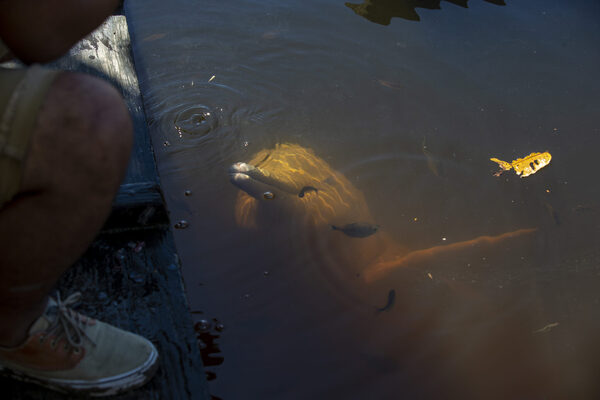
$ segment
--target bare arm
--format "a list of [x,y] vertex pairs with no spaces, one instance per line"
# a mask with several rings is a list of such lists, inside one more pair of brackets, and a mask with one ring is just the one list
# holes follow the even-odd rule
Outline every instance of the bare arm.
[[66,53],[74,44],[101,24],[117,7],[120,0],[0,0],[0,36],[4,42],[15,56],[25,62],[45,62],[50,61]]

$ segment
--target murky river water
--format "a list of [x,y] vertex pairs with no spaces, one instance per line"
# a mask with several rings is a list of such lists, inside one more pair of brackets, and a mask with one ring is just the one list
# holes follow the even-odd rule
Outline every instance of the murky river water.
[[[189,299],[205,345],[212,394],[222,399],[391,398],[593,398],[600,394],[597,372],[600,366],[600,187],[597,183],[597,153],[600,146],[600,5],[595,1],[509,1],[503,6],[483,1],[466,1],[368,0],[362,5],[344,4],[344,0],[269,1],[129,1],[131,30],[138,45],[136,55],[163,186],[173,221],[188,220],[189,228],[175,231]],[[249,162],[260,152],[259,166],[275,177],[284,172],[288,185],[271,188],[276,198],[251,200],[230,182],[229,167],[236,162]],[[495,177],[498,166],[489,160],[492,156],[507,161],[545,150],[552,154],[551,164],[524,179],[509,171]],[[370,236],[357,239],[330,227],[364,221],[380,228]],[[292,191],[308,187],[301,199]]]

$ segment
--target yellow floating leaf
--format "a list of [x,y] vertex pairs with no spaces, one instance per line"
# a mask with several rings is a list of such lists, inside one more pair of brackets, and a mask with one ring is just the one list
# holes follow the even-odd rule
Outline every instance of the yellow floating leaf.
[[551,155],[548,151],[543,153],[533,153],[521,159],[514,160],[512,163],[513,168],[517,175],[521,175],[521,177],[525,177],[533,174],[550,163],[551,159]]
[[513,167],[512,166],[510,163],[500,160],[496,158],[490,158],[490,160],[495,162],[499,164],[500,167],[504,170],[509,170]]
[[544,167],[550,163],[552,157],[549,152],[544,152],[542,153],[536,152],[528,155],[528,156],[514,160],[510,163],[494,158],[489,159],[499,164],[500,168],[504,171],[514,169],[515,173],[523,178],[535,173],[540,169]]

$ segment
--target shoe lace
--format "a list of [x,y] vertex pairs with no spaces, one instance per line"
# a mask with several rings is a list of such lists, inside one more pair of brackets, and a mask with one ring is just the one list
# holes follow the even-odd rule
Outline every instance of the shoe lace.
[[81,292],[77,292],[73,293],[65,299],[61,301],[60,293],[57,291],[55,300],[56,316],[46,331],[49,335],[55,333],[58,339],[64,335],[70,346],[76,349],[83,348],[83,338],[87,339],[93,346],[96,346],[95,342],[86,334],[85,329],[87,319],[68,307],[75,305],[81,299]]

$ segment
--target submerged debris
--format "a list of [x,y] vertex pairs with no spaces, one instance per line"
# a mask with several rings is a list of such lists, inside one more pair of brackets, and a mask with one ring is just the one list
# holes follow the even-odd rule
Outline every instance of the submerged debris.
[[550,323],[541,328],[532,332],[535,334],[548,332],[559,325],[558,321],[553,323]]
[[490,160],[499,164],[501,170],[493,174],[496,176],[500,176],[505,171],[512,169],[514,169],[515,173],[523,178],[533,174],[550,163],[552,157],[549,152],[540,153],[536,152],[537,153],[532,153],[525,157],[514,160],[510,163],[496,158],[490,158]]

